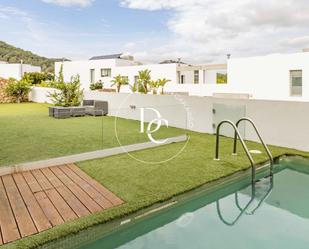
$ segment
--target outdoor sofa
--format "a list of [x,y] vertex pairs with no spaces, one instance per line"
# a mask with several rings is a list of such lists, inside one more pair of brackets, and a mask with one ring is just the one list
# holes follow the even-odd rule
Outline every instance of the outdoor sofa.
[[60,119],[81,116],[89,115],[96,116],[100,116],[107,115],[108,113],[108,102],[106,101],[88,100],[84,100],[82,106],[71,107],[67,107],[55,106],[49,107],[49,116]]
[[85,109],[86,116],[87,115],[98,116],[107,115],[108,113],[108,103],[107,101],[89,100],[83,100],[83,106]]

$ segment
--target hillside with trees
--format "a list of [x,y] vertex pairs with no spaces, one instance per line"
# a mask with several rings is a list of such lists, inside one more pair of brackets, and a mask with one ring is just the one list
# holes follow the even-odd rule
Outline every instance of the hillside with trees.
[[20,63],[21,59],[26,64],[30,64],[36,66],[41,66],[42,72],[50,73],[54,73],[54,63],[57,61],[62,61],[62,58],[48,58],[40,56],[35,54],[30,51],[27,51],[20,48],[15,47],[6,43],[2,41],[0,41],[0,61],[5,61],[9,63]]

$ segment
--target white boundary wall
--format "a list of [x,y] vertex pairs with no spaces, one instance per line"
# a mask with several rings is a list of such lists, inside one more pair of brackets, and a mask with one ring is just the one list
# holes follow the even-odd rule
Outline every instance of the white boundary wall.
[[7,79],[12,77],[18,80],[20,80],[22,75],[25,73],[30,72],[41,72],[41,67],[37,66],[33,66],[28,64],[23,64],[23,65],[15,63],[16,64],[3,63],[1,64],[0,65],[0,77]]
[[[138,120],[140,116],[139,107],[153,107],[163,112],[163,117],[172,120],[172,125],[181,128],[187,128],[194,131],[210,133],[215,133],[213,125],[214,121],[213,107],[217,104],[223,104],[227,106],[240,106],[245,108],[246,116],[254,120],[261,133],[266,143],[269,144],[309,151],[309,116],[304,111],[309,109],[309,102],[279,101],[263,100],[241,99],[227,99],[223,98],[187,96],[155,95],[116,93],[107,93],[95,91],[86,91],[84,99],[106,100],[109,104],[109,115],[117,115],[125,118]],[[249,140],[258,141],[256,135],[251,127],[247,125],[245,131],[245,138]],[[40,95],[34,93],[35,98],[31,100],[37,102],[48,102]],[[38,91],[37,87],[32,91]],[[225,115],[229,116],[230,112]]]
[[52,104],[53,103],[51,99],[48,97],[49,93],[52,93],[58,90],[54,89],[54,88],[34,87],[32,87],[32,89],[30,93],[29,94],[29,100],[33,102],[42,103],[48,103]]

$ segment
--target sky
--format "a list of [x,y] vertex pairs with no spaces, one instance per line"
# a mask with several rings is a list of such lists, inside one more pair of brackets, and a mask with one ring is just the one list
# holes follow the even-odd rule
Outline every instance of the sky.
[[166,59],[175,59],[180,58],[187,63],[210,63],[225,62],[227,54],[237,57],[263,55],[273,53],[280,53],[299,52],[304,48],[309,48],[309,0],[155,0],[10,0],[0,0],[0,40],[47,57],[68,58],[73,60],[80,59],[87,59],[93,56],[121,52],[130,54],[135,56],[136,60],[147,62],[159,62]]

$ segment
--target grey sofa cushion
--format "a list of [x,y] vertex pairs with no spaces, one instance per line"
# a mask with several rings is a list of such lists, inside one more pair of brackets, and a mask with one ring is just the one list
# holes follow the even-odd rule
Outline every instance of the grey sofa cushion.
[[83,100],[83,106],[94,106],[95,101],[93,100]]

